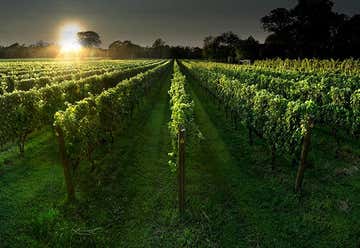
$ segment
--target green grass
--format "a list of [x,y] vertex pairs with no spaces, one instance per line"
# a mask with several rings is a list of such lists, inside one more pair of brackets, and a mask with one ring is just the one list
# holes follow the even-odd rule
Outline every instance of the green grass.
[[[62,181],[62,170],[58,158],[57,149],[52,132],[48,130],[42,130],[32,136],[26,147],[26,154],[24,158],[19,159],[17,146],[12,147],[7,150],[2,152],[0,156],[0,164],[3,165],[0,170],[0,246],[4,247],[21,246],[35,246],[39,245],[34,236],[33,228],[45,228],[46,222],[57,215],[58,211],[56,206],[62,201],[64,194],[64,189]],[[41,235],[39,232],[35,235]]]
[[360,170],[360,149],[358,141],[350,140],[343,141],[339,159],[335,157],[334,148],[335,141],[322,130],[315,130],[311,155],[313,167],[306,172],[303,195],[294,194],[293,189],[296,170],[286,158],[278,158],[276,171],[271,171],[269,152],[261,140],[256,139],[253,146],[248,145],[246,129],[235,130],[222,112],[197,85],[195,80],[189,79],[188,89],[195,102],[196,123],[205,138],[188,146],[186,161],[186,211],[183,219],[179,218],[177,210],[176,175],[170,172],[167,153],[172,149],[168,126],[170,116],[168,91],[171,79],[168,74],[162,81],[159,91],[154,90],[137,111],[132,127],[118,137],[110,151],[100,151],[96,160],[97,168],[93,173],[89,172],[87,163],[83,163],[78,174],[77,201],[71,205],[65,204],[65,189],[56,141],[51,130],[41,130],[31,136],[26,148],[26,156],[19,160],[16,146],[7,147],[0,152],[0,241],[0,247],[357,247],[360,243],[360,196]]

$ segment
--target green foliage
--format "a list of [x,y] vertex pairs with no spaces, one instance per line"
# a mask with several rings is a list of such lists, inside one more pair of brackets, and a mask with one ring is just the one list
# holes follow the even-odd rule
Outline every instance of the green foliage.
[[86,31],[84,32],[80,32],[77,34],[79,42],[82,46],[87,47],[97,47],[102,43],[100,38],[99,34],[93,31]]
[[62,83],[68,81],[78,80],[108,73],[112,73],[116,71],[133,68],[139,66],[149,64],[149,61],[132,61],[130,60],[125,62],[102,61],[92,62],[79,62],[75,63],[69,62],[48,62],[44,61],[38,62],[33,61],[31,62],[11,62],[1,63],[0,67],[2,91],[1,94],[14,92],[14,90],[25,91],[36,88],[37,89],[50,85]]
[[121,81],[125,79],[136,75],[149,69],[153,68],[160,63],[156,62],[143,65],[131,67],[127,69],[117,70],[99,75],[92,76],[78,80],[72,80],[57,84],[46,86],[39,89],[34,89],[27,91],[16,91],[9,93],[0,96],[0,113],[2,113],[2,117],[0,120],[1,129],[0,130],[0,146],[12,141],[17,140],[22,147],[20,150],[22,150],[27,136],[36,129],[45,125],[51,125],[53,122],[53,116],[59,110],[66,108],[66,103],[73,103],[87,97],[91,94],[98,95],[105,89],[115,86]]
[[264,89],[259,89],[254,85],[245,84],[238,80],[226,76],[220,73],[208,69],[204,66],[192,64],[186,64],[192,74],[202,82],[204,88],[206,89],[223,104],[226,111],[233,113],[244,125],[254,130],[259,134],[268,142],[269,146],[284,152],[294,151],[294,146],[300,145],[302,136],[302,124],[306,116],[310,115],[310,108],[305,108],[300,101],[290,101],[283,97],[272,93]]
[[136,105],[138,105],[149,89],[157,83],[164,72],[168,70],[170,62],[167,62],[129,79],[125,80],[118,84],[113,88],[104,91],[98,96],[91,96],[80,101],[73,105],[69,105],[65,111],[58,111],[55,115],[55,120],[54,125],[63,131],[67,155],[74,169],[83,159],[93,163],[93,152],[101,145],[112,139],[115,131],[119,131],[125,130],[131,123],[132,114]]
[[[325,125],[336,129],[341,127],[352,131],[353,135],[358,133],[358,122],[356,118],[358,106],[356,91],[359,87],[358,81],[359,77],[358,70],[352,70],[348,65],[356,64],[356,61],[350,60],[341,63],[336,61],[329,61],[307,60],[299,62],[286,60],[287,61],[275,60],[273,65],[270,61],[258,62],[253,66],[226,65],[214,63],[186,63],[187,66],[198,79],[203,82],[204,86],[214,96],[225,105],[225,108],[236,114],[238,119],[260,134],[278,150],[295,151],[295,147],[301,143],[302,137],[309,128],[308,124],[309,118],[316,125]],[[338,69],[331,72],[326,69],[326,65]],[[289,67],[293,70],[284,70]],[[348,70],[342,70],[342,68],[348,68]]]
[[169,165],[172,171],[176,171],[176,161],[178,154],[178,134],[181,129],[185,129],[186,137],[191,140],[196,137],[197,128],[194,121],[194,104],[190,96],[186,91],[186,79],[185,75],[183,75],[177,62],[174,62],[174,71],[173,78],[171,81],[171,86],[169,92],[170,97],[171,119],[169,123],[169,128],[172,139],[172,152],[169,153],[170,160]]
[[304,73],[325,73],[333,75],[338,74],[350,75],[359,76],[360,62],[359,60],[351,59],[342,60],[326,59],[304,59],[300,60],[286,59],[270,59],[266,60],[260,60],[255,62],[253,66],[268,69],[273,69],[279,71],[292,71]]
[[359,136],[360,134],[360,90],[358,90],[354,92],[351,97],[351,104],[353,111],[353,117],[352,121],[353,125],[352,129],[354,133],[355,134]]
[[[323,128],[314,129],[313,156],[316,165],[308,175],[304,194],[300,197],[292,192],[294,170],[288,167],[288,160],[278,160],[280,169],[268,176],[268,157],[260,138],[251,147],[246,143],[247,130],[240,126],[237,131],[200,85],[204,85],[187,75],[186,92],[192,100],[197,123],[207,138],[197,146],[191,148],[186,158],[187,168],[187,211],[184,219],[180,221],[176,208],[176,177],[168,171],[166,165],[170,141],[168,125],[169,114],[167,92],[169,83],[164,80],[160,81],[162,92],[155,91],[140,111],[136,111],[135,117],[116,140],[111,152],[100,152],[97,166],[101,167],[101,176],[87,173],[79,175],[86,182],[76,204],[63,206],[62,201],[65,192],[57,145],[50,129],[43,129],[30,135],[27,155],[22,159],[18,158],[15,147],[3,150],[0,155],[0,194],[0,246],[9,247],[110,247],[260,247],[350,247],[359,242],[359,220],[360,215],[358,191],[359,187],[359,141],[347,136],[342,156],[337,158],[330,152],[337,143]],[[285,106],[284,97],[275,96],[268,99],[265,91],[257,93],[256,84],[248,85],[247,97],[231,98],[225,103],[243,105],[243,114],[251,114],[250,107],[256,95],[258,104],[267,104],[271,110],[281,111]],[[297,129],[289,132],[301,136],[301,126],[294,125],[304,114],[319,111],[313,101],[299,101],[288,101],[284,119],[277,120]],[[111,110],[114,101],[105,94],[101,100],[95,96],[89,96],[85,111],[92,111],[93,104]],[[360,95],[358,91],[352,97],[352,103],[359,119]],[[107,122],[112,122],[112,114],[108,115],[106,110],[101,110],[104,116],[90,115]],[[237,84],[223,76],[220,80],[222,86]],[[278,115],[266,112],[263,116],[272,120]],[[224,89],[226,96],[231,95],[231,91]],[[105,133],[111,128],[103,127]]]

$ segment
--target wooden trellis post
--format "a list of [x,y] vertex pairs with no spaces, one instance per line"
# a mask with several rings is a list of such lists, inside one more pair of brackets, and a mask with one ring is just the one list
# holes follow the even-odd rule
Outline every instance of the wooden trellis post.
[[303,141],[301,154],[300,163],[297,174],[296,178],[295,187],[295,192],[297,192],[301,191],[304,174],[307,164],[307,159],[310,148],[311,141],[311,137],[313,125],[313,121],[310,117],[307,122],[307,128]]
[[68,201],[74,201],[75,199],[75,192],[74,185],[72,179],[71,171],[70,167],[70,163],[67,156],[66,151],[64,136],[62,129],[57,126],[55,127],[58,139],[59,145],[60,154],[63,167],[65,182],[67,190],[67,197]]
[[178,136],[178,184],[179,210],[182,216],[185,210],[185,132],[185,128],[180,128]]

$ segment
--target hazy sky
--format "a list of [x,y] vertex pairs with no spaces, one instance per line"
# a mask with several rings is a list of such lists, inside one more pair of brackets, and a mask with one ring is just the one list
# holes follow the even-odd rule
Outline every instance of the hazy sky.
[[[291,7],[296,4],[297,0],[180,0],[67,0],[0,0],[0,45],[7,45],[14,42],[30,44],[40,40],[56,42],[60,28],[63,24],[75,22],[79,23],[87,30],[97,31],[101,36],[105,47],[112,41],[119,40],[129,40],[142,45],[151,45],[156,38],[161,37],[169,44],[192,45],[201,45],[204,37],[210,35],[216,35],[222,32],[232,30],[243,38],[252,35],[262,42],[266,36],[260,25],[260,18],[276,7]],[[335,5],[335,10],[350,15],[360,12],[360,0],[336,0]]]

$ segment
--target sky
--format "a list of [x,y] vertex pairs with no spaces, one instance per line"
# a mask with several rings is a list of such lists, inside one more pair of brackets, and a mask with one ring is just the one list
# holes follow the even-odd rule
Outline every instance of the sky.
[[[260,18],[265,15],[271,10],[278,7],[290,8],[296,5],[297,0],[186,0],[30,0],[0,0],[0,45],[8,45],[16,42],[28,44],[32,44],[39,40],[50,42],[57,42],[61,27],[69,23],[79,23],[84,31],[91,30],[98,32],[103,42],[103,47],[107,47],[114,40],[130,40],[137,44],[144,45],[151,45],[155,39],[160,37],[171,45],[178,45],[201,46],[204,38],[209,35],[216,35],[230,30],[236,33],[243,39],[252,34],[258,41],[263,41],[267,35],[263,30],[260,23]],[[335,11],[351,15],[360,12],[360,0],[336,0],[335,5]]]

